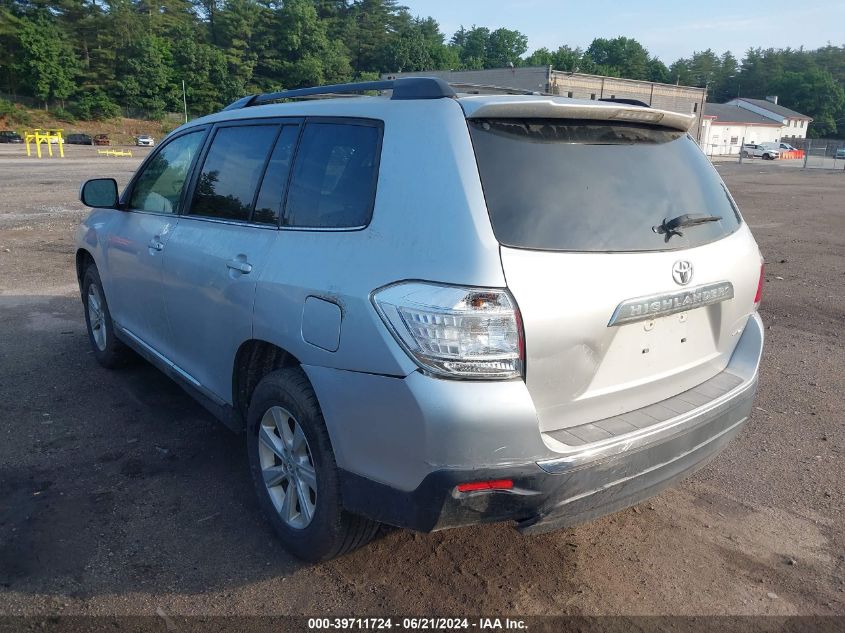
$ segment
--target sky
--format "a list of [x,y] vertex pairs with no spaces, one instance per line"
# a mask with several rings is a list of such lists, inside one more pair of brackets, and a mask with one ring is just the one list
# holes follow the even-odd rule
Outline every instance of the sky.
[[516,29],[528,37],[530,51],[540,47],[555,49],[562,44],[586,48],[595,37],[631,36],[668,65],[677,59],[711,47],[718,55],[730,49],[739,59],[749,47],[799,48],[813,49],[828,44],[845,45],[845,0],[710,0],[703,2],[656,0],[625,1],[595,0],[418,0],[400,0],[414,15],[435,17],[448,39],[461,25]]

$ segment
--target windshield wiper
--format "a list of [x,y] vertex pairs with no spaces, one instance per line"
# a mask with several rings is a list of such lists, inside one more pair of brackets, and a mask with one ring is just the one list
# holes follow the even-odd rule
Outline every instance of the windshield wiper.
[[670,220],[664,219],[660,225],[654,226],[651,229],[658,234],[665,234],[665,240],[667,243],[673,235],[683,236],[683,233],[678,229],[714,222],[720,221],[723,217],[710,215],[696,214],[684,214]]

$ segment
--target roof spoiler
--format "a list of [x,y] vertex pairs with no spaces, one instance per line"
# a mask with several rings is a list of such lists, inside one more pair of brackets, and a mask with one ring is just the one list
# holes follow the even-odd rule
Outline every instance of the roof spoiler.
[[487,118],[525,118],[548,119],[570,119],[635,122],[650,125],[666,127],[687,132],[695,120],[695,116],[623,103],[593,102],[565,100],[551,97],[538,97],[524,96],[498,100],[482,97],[461,98],[460,102],[468,119]]

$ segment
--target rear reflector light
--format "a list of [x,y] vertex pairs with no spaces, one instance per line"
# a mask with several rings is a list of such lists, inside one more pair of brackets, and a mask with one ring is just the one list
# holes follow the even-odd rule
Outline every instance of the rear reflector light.
[[512,378],[521,377],[524,359],[524,347],[521,321],[514,301],[506,290],[459,287],[420,282],[402,282],[379,290],[373,294],[373,302],[378,312],[396,339],[420,367],[435,375],[456,378]]
[[764,264],[761,264],[760,273],[757,289],[755,296],[754,301],[755,306],[761,302],[764,283]]
[[484,481],[460,484],[456,487],[458,492],[469,492],[487,490],[508,490],[513,488],[513,480],[491,480],[489,481]]

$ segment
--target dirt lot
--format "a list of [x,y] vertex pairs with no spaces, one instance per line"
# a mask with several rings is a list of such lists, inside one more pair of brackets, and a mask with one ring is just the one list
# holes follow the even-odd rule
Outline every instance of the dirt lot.
[[385,529],[373,544],[342,559],[310,568],[286,556],[260,516],[248,478],[243,444],[160,374],[145,363],[116,373],[99,368],[89,351],[73,270],[72,230],[84,213],[76,198],[81,179],[108,174],[125,183],[140,159],[96,157],[91,148],[70,148],[66,160],[25,160],[18,148],[0,147],[0,578],[0,614],[155,614],[157,607],[170,614],[492,614],[845,614],[845,423],[845,342],[845,173],[810,172],[765,164],[720,166],[768,260],[763,312],[768,338],[755,414],[740,436],[710,466],[682,484],[633,509],[565,532],[525,538],[505,525],[468,528],[427,535]]

